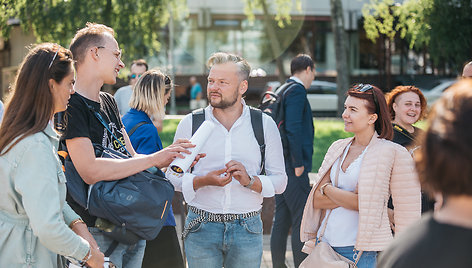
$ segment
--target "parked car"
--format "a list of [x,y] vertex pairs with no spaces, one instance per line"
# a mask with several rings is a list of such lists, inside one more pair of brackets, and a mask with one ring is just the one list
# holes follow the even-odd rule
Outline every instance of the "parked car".
[[440,81],[439,79],[439,84],[429,90],[424,90],[423,93],[427,101],[428,107],[429,107],[438,99],[439,99],[443,92],[453,85],[453,84],[457,82],[457,80],[455,79],[441,79]]
[[[338,101],[337,92],[337,87],[336,83],[325,81],[313,80],[310,87],[307,91],[307,99],[308,99],[313,113],[320,115],[335,115],[337,111],[337,99]],[[275,91],[281,84],[277,81],[271,81],[266,83],[266,91]]]

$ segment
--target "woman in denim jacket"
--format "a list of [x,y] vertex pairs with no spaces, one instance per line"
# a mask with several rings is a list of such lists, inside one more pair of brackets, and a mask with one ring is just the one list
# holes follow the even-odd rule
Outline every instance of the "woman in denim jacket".
[[30,51],[21,65],[14,85],[11,100],[7,102],[3,122],[0,128],[0,207],[0,267],[56,267],[64,265],[63,260],[59,255],[63,255],[73,262],[86,264],[90,267],[103,267],[104,257],[83,222],[65,202],[66,193],[65,178],[57,154],[58,136],[51,126],[51,120],[54,114],[66,109],[74,81],[72,58],[70,51],[56,44],[45,43],[37,46]]

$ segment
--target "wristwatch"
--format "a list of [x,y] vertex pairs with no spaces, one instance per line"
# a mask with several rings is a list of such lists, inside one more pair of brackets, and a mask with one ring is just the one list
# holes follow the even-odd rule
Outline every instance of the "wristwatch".
[[244,187],[248,188],[250,189],[254,183],[255,182],[255,178],[251,175],[248,175],[250,180],[249,184],[245,185]]

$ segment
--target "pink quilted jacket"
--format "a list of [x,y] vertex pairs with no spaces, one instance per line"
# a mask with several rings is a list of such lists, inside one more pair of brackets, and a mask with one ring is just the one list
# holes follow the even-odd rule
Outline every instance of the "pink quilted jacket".
[[[408,226],[419,219],[421,215],[421,206],[420,187],[412,158],[405,148],[388,140],[378,138],[378,134],[374,133],[363,159],[358,180],[359,223],[357,240],[355,246],[357,250],[372,251],[381,251],[385,249],[393,238],[389,225],[387,210],[387,205],[390,193],[392,195],[394,207],[394,217],[396,233],[400,233]],[[323,177],[353,138],[348,138],[334,142],[328,150],[319,171],[317,180],[310,193],[305,206],[300,231],[300,240],[306,243],[302,251],[309,254],[314,247],[316,235],[325,214],[325,210],[313,208],[314,191]]]

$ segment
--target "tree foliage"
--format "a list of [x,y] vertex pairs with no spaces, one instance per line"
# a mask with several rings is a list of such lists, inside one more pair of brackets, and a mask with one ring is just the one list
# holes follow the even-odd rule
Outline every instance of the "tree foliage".
[[381,33],[393,38],[398,32],[400,37],[408,41],[410,48],[421,49],[426,48],[436,66],[447,66],[459,69],[463,62],[470,60],[472,57],[472,27],[472,2],[469,0],[456,0],[452,1],[436,0],[407,0],[400,4],[394,4],[393,0],[372,0],[363,8],[364,24],[364,28],[369,39],[376,41]]
[[[272,2],[274,2],[275,14],[275,20],[277,23],[278,27],[283,28],[287,25],[291,25],[291,17],[290,13],[292,9],[294,4],[292,0],[276,0]],[[255,19],[254,11],[260,11],[264,12],[264,5],[268,6],[266,5],[270,2],[266,0],[243,0],[244,4],[244,13],[252,23]],[[295,7],[297,11],[302,11],[301,0],[295,0]]]
[[125,60],[154,54],[161,48],[158,39],[158,35],[163,25],[167,23],[171,15],[175,17],[181,17],[187,13],[185,0],[94,0],[87,1],[75,0],[47,0],[43,1],[31,0],[0,0],[0,28],[3,36],[8,38],[11,26],[7,21],[12,18],[18,18],[24,31],[31,31],[39,42],[56,42],[66,47],[78,29],[84,27],[86,22],[102,23],[113,28],[116,33],[117,40],[123,49]]

